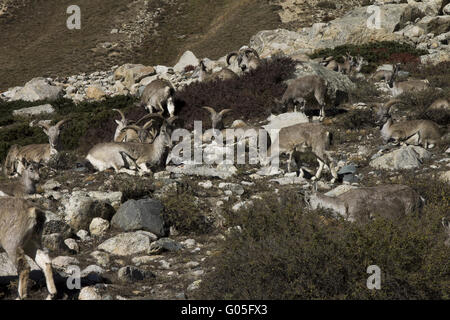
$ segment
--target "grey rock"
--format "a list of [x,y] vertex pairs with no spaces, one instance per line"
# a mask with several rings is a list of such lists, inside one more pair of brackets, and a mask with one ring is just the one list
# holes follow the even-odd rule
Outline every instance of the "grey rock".
[[35,78],[26,83],[24,87],[17,90],[11,99],[13,101],[22,100],[27,101],[31,101],[46,100],[53,101],[58,99],[63,93],[63,88],[49,84],[47,80],[43,78]]
[[423,161],[423,160],[431,158],[431,153],[421,147],[411,145],[402,147],[387,154],[381,156],[373,160],[369,164],[370,166],[375,168],[391,170],[406,169],[411,169],[420,167]]
[[99,217],[109,221],[115,212],[115,211],[109,203],[101,201],[94,200],[83,192],[76,191],[71,194],[69,198],[61,201],[65,208],[65,220],[74,230],[84,229],[88,229],[93,218]]
[[343,167],[338,171],[338,174],[343,175],[349,174],[353,174],[356,173],[357,169],[355,165],[351,164]]
[[64,239],[62,234],[58,233],[51,233],[53,234],[43,235],[42,238],[42,245],[52,251],[57,251],[55,252],[61,251],[65,251],[68,249],[64,242]]
[[49,104],[45,104],[45,105],[36,106],[32,107],[15,110],[13,111],[13,115],[16,116],[32,116],[46,114],[51,114],[55,112],[54,108]]
[[155,276],[151,271],[143,270],[133,266],[127,266],[120,268],[118,272],[118,279],[123,282],[133,283],[137,281],[141,281],[148,278],[155,277]]
[[149,231],[159,236],[165,236],[168,232],[168,230],[163,219],[162,213],[163,207],[160,201],[155,199],[143,199],[141,200],[129,200],[122,205],[113,217],[111,221],[113,227],[115,227],[125,231],[144,230]]
[[129,233],[121,233],[114,237],[107,240],[98,246],[98,249],[102,250],[114,255],[122,256],[126,256],[143,253],[146,253],[150,251],[150,245],[152,240],[149,236],[139,232],[131,232]]
[[199,61],[195,55],[190,51],[185,51],[177,63],[173,68],[174,71],[176,72],[180,72],[184,71],[185,67],[189,65],[191,65],[195,67],[199,64]]
[[169,238],[162,238],[150,244],[150,250],[149,252],[153,254],[158,254],[164,251],[172,251],[174,252],[179,251],[183,249],[183,245]]

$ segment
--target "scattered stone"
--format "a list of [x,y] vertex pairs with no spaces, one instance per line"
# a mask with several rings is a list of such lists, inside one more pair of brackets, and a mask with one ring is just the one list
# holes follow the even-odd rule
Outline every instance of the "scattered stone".
[[156,276],[153,273],[149,271],[145,271],[133,266],[126,266],[121,268],[120,268],[118,272],[118,279],[123,282],[133,283],[137,281],[141,281],[147,278],[154,277]]
[[404,146],[399,149],[393,151],[389,153],[372,160],[369,164],[371,167],[390,170],[409,169],[417,168],[421,166],[423,160],[431,158],[431,153],[421,147],[415,146]]
[[86,89],[86,97],[89,99],[95,100],[97,101],[103,99],[106,95],[106,94],[101,87],[95,86],[91,86]]
[[83,230],[79,230],[76,234],[82,241],[89,241],[92,239],[89,236],[89,232],[85,230],[81,229]]
[[48,80],[44,78],[39,77],[33,79],[26,83],[23,88],[18,88],[17,90],[10,99],[12,101],[22,100],[27,101],[34,101],[45,100],[52,101],[56,100],[61,96],[64,88],[50,84]]
[[102,300],[102,296],[100,295],[95,287],[91,286],[87,287],[82,288],[79,294],[78,300]]
[[195,67],[199,65],[199,61],[195,55],[190,51],[185,51],[177,63],[172,69],[176,72],[183,72],[185,68],[186,67],[190,65]]
[[67,246],[65,245],[63,236],[59,233],[51,233],[53,234],[43,235],[42,238],[42,245],[52,251],[57,251],[55,252],[61,251],[65,251],[67,250]]
[[89,227],[89,230],[91,235],[100,237],[105,235],[110,226],[109,222],[107,220],[100,218],[94,218],[91,223]]
[[55,112],[54,108],[49,104],[44,104],[46,105],[43,105],[15,110],[13,111],[13,115],[16,116],[33,116],[45,114],[51,114]]
[[178,251],[183,249],[183,245],[169,238],[162,238],[150,244],[150,251],[148,251],[152,254],[158,254],[164,251]]
[[144,234],[137,232],[131,232],[129,233],[121,233],[114,237],[107,240],[98,246],[98,249],[103,250],[109,253],[120,256],[125,256],[143,253],[151,252],[151,238]]
[[79,251],[79,246],[75,239],[69,238],[64,240],[64,243],[68,248],[76,253],[80,252]]
[[187,287],[187,291],[192,291],[196,290],[200,288],[200,283],[201,285],[202,280],[196,280]]

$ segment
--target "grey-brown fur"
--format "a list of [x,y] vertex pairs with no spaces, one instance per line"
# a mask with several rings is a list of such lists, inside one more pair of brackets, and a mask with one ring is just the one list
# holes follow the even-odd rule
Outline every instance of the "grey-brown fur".
[[224,128],[223,121],[223,116],[227,113],[231,112],[233,110],[229,109],[224,109],[219,112],[216,112],[213,108],[208,106],[204,106],[203,109],[207,110],[210,114],[212,129],[216,129],[221,130]]
[[40,163],[46,164],[51,158],[57,154],[60,147],[59,142],[60,130],[62,125],[69,120],[61,120],[55,126],[50,126],[44,123],[37,124],[42,127],[44,132],[49,137],[49,144],[34,144],[21,147],[15,145],[10,148],[4,164],[4,171],[6,175],[10,175],[15,172],[21,174],[20,165],[19,167],[17,162]]
[[216,72],[211,71],[213,70],[208,70],[202,59],[199,64],[199,81],[201,82],[205,81],[206,82],[210,81],[227,80],[234,79],[238,78],[238,75],[228,68],[222,68],[220,71]]
[[153,111],[153,109],[158,110],[161,115],[164,111],[164,106],[166,106],[168,112],[172,117],[175,112],[175,106],[173,100],[175,90],[171,83],[167,80],[163,79],[156,79],[147,85],[144,90],[141,97],[141,106],[144,106],[151,114]]
[[403,185],[380,185],[375,187],[367,187],[352,189],[336,197],[332,197],[317,193],[305,196],[305,199],[312,209],[322,208],[331,210],[350,221],[367,221],[374,218],[374,213],[386,218],[392,218],[397,219],[411,214],[423,206],[423,202],[419,194],[410,187]]
[[159,134],[152,143],[118,143],[114,142],[97,144],[89,151],[86,158],[97,170],[102,171],[112,168],[117,172],[121,170],[127,173],[134,174],[134,171],[128,169],[132,168],[130,161],[135,165],[137,170],[142,173],[148,172],[147,163],[151,166],[160,164],[167,148],[172,144],[170,135],[172,130],[172,123],[177,117],[173,117],[163,122]]
[[392,76],[388,83],[389,87],[391,90],[392,94],[394,97],[398,96],[403,93],[413,91],[420,91],[428,89],[430,86],[428,82],[429,81],[417,80],[397,81],[396,80],[398,76],[399,65],[397,63],[394,67],[394,71]]
[[28,195],[36,194],[36,185],[39,180],[38,168],[36,164],[24,164],[25,168],[20,179],[6,183],[0,183],[0,195],[5,196],[3,195],[21,197]]
[[320,115],[322,119],[325,117],[325,113],[324,109],[325,105],[325,97],[327,90],[327,85],[326,81],[322,78],[316,75],[308,75],[292,80],[289,84],[281,99],[282,100],[276,100],[277,103],[281,103],[283,105],[288,105],[292,104],[295,106],[299,104],[304,107],[306,102],[305,98],[310,94],[313,93],[315,98],[319,104],[321,108]]
[[[273,150],[278,144],[279,154],[286,153],[289,155],[288,164],[288,171],[290,171],[290,166],[292,159],[292,155],[294,151],[305,152],[310,149],[315,156],[316,156],[319,163],[319,167],[313,179],[320,179],[324,164],[330,169],[333,177],[332,182],[337,178],[337,174],[333,165],[332,160],[327,151],[331,143],[331,134],[322,124],[316,123],[302,123],[283,128],[279,131],[278,138],[274,140],[268,150],[268,157],[267,162],[277,155]],[[301,175],[303,175],[303,171],[301,171]]]
[[45,221],[45,213],[29,201],[20,198],[8,197],[0,197],[0,245],[6,252],[10,260],[16,266],[19,277],[19,282],[18,291],[20,300],[27,298],[27,283],[30,271],[30,267],[25,257],[27,255],[36,262],[39,267],[43,270],[46,280],[47,288],[49,292],[48,298],[53,298],[57,293],[53,278],[52,266],[50,258],[45,250],[42,250],[41,240],[43,228]]
[[442,98],[435,100],[428,108],[428,110],[450,110],[450,105],[449,100],[444,98]]
[[392,99],[389,103],[378,108],[377,113],[377,122],[383,125],[380,132],[384,143],[387,143],[391,138],[397,142],[403,141],[410,144],[413,140],[417,142],[411,144],[418,144],[422,145],[426,148],[433,146],[441,140],[442,134],[440,128],[435,122],[428,120],[410,120],[394,123],[390,112],[393,101]]
[[237,52],[232,52],[227,55],[226,61],[229,66],[231,57],[236,56],[238,66],[242,71],[243,72],[248,72],[248,71],[256,69],[260,64],[260,60],[261,60],[256,50],[252,48],[246,48],[242,49]]

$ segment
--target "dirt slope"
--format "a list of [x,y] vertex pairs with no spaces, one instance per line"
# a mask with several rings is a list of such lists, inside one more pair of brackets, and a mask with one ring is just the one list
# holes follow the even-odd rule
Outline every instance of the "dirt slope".
[[[280,21],[275,7],[264,0],[181,0],[177,1],[165,0],[142,1],[110,0],[80,0],[76,2],[81,8],[81,30],[67,30],[66,21],[69,16],[66,12],[67,7],[74,2],[69,0],[37,0],[28,2],[24,7],[8,9],[8,13],[0,16],[0,91],[13,86],[22,85],[33,77],[42,76],[68,75],[105,69],[116,64],[131,62],[150,64],[173,64],[185,49],[190,49],[200,56],[215,58],[248,42],[249,38],[259,30],[278,27]],[[124,32],[112,34],[111,29],[117,29]]]

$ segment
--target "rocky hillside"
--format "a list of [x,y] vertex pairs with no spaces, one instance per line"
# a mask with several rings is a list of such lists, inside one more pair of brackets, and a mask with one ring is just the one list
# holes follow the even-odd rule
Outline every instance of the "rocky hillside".
[[[62,126],[57,154],[39,169],[40,178],[34,194],[25,196],[44,209],[46,216],[42,240],[50,252],[59,299],[339,299],[449,299],[450,271],[448,260],[450,253],[450,106],[450,5],[444,0],[412,1],[379,1],[383,19],[379,29],[367,29],[367,1],[281,1],[210,1],[215,5],[199,6],[209,1],[115,1],[99,10],[97,1],[78,1],[85,14],[82,31],[63,31],[66,2],[46,0],[9,7],[0,18],[2,28],[0,56],[5,76],[0,77],[0,159],[3,163],[12,146],[48,143],[43,127],[68,119]],[[203,131],[211,127],[210,113],[202,107],[231,110],[223,119],[224,128],[230,128],[235,120],[244,120],[248,125],[268,130],[320,121],[318,100],[311,94],[306,97],[305,110],[278,103],[288,86],[304,76],[317,76],[326,80],[324,128],[333,139],[327,149],[332,161],[327,164],[337,170],[337,180],[327,166],[319,178],[314,177],[319,167],[316,155],[303,144],[293,154],[290,173],[287,169],[288,155],[282,154],[280,168],[250,163],[251,145],[247,147],[245,164],[224,162],[223,155],[242,146],[243,140],[234,141],[223,149],[216,142],[205,141],[198,147],[212,164],[183,160],[173,147],[149,173],[132,174],[95,170],[85,157],[94,144],[112,141],[121,113],[134,122],[149,113],[138,103],[146,86],[157,78],[169,80],[175,89],[174,100],[177,127],[192,132],[195,120],[202,121]],[[316,192],[337,199],[355,191],[402,183],[417,202],[403,205],[401,194],[389,194],[380,199],[366,197],[354,206],[359,210],[340,212],[314,207]],[[202,58],[207,70],[217,72],[226,66],[226,54],[243,46],[253,47],[261,58],[258,68],[244,73],[234,61],[229,68],[239,75],[232,79],[207,82],[199,82],[199,62]],[[386,140],[387,114],[397,123],[421,119],[434,124],[439,138],[426,147],[424,131],[406,136],[401,130]],[[15,268],[4,251],[0,255],[0,299],[16,299],[18,283]],[[385,79],[373,77],[376,71],[390,73],[399,65],[398,79],[419,81],[425,90],[392,91]],[[37,265],[33,263],[28,298],[41,300],[47,296],[45,280]],[[347,74],[325,67],[324,58],[331,57],[338,63],[347,52],[362,64]],[[377,265],[382,271],[380,291],[366,288],[367,266]],[[65,281],[79,268],[82,287],[69,289]],[[21,178],[0,177],[0,191],[4,191]],[[389,113],[382,112],[394,97]],[[415,126],[411,121],[402,130]],[[44,19],[26,19],[31,15]]]

